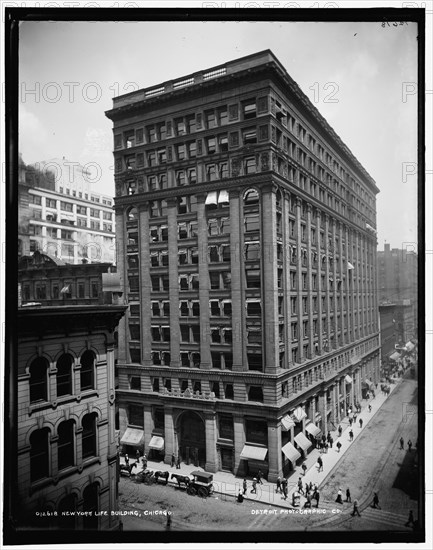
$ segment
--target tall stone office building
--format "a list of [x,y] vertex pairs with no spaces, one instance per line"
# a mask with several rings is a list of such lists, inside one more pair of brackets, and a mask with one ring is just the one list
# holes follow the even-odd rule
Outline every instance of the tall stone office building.
[[122,445],[131,452],[138,446],[169,463],[172,453],[209,471],[227,470],[243,476],[262,469],[271,481],[286,473],[311,450],[313,438],[337,426],[343,414],[378,381],[380,357],[376,287],[376,183],[298,87],[271,51],[267,50],[213,68],[114,98],[113,109],[105,114],[113,121],[116,195],[117,265],[130,308],[119,330],[119,425]]

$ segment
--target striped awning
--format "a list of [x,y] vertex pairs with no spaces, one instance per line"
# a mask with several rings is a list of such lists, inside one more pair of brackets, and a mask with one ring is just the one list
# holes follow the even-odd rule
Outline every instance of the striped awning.
[[305,426],[306,431],[312,435],[314,437],[315,437],[321,433],[321,430],[312,422]]
[[298,446],[305,452],[309,451],[307,450],[313,445],[303,433],[299,433],[294,439]]
[[291,442],[287,442],[281,449],[284,454],[287,458],[289,460],[293,463],[295,463],[298,458],[300,458],[301,454],[299,452],[293,445]]
[[162,450],[164,447],[164,438],[157,436],[152,436],[152,437],[148,446],[151,449]]
[[284,431],[288,431],[293,427],[295,426],[295,422],[291,417],[290,415],[285,415],[281,420],[281,424]]
[[244,445],[243,449],[240,455],[240,459],[264,461],[268,452],[268,449],[263,447],[258,447],[250,445]]
[[294,411],[291,416],[293,420],[297,423],[301,422],[303,419],[307,417],[307,415],[302,407],[297,407]]

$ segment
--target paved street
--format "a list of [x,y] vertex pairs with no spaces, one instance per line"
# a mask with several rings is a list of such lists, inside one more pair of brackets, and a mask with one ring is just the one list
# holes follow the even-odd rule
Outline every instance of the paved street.
[[[361,531],[371,530],[411,532],[413,528],[405,526],[410,509],[418,518],[417,455],[414,450],[408,453],[407,442],[410,437],[415,447],[417,439],[417,388],[416,381],[405,379],[394,387],[389,397],[379,394],[371,401],[372,411],[368,412],[366,401],[360,417],[365,421],[362,430],[358,424],[353,427],[354,441],[350,442],[348,437],[349,425],[347,421],[342,423],[344,429],[341,439],[343,446],[340,454],[335,448],[322,455],[325,467],[323,474],[317,471],[317,459],[319,451],[313,450],[306,461],[308,470],[304,480],[318,483],[321,495],[319,508],[311,511],[302,509],[305,499],[301,496],[301,510],[293,509],[290,498],[283,500],[281,495],[275,493],[275,484],[265,482],[259,487],[257,495],[247,493],[248,500],[241,504],[234,503],[234,498],[240,488],[241,480],[228,473],[219,472],[214,475],[215,494],[206,500],[189,496],[171,486],[135,484],[131,479],[123,478],[120,485],[120,502],[122,510],[168,509],[174,512],[171,530],[248,530],[263,531],[271,529],[278,531],[294,530]],[[139,518],[127,515],[123,520],[125,530],[165,530],[165,517],[157,516]],[[346,488],[350,488],[352,501],[357,498],[360,504],[361,517],[351,517],[352,503],[340,505],[334,502],[340,486],[345,499]],[[374,491],[378,491],[381,509],[370,508]],[[148,463],[151,469],[173,470],[163,463]],[[293,487],[302,471],[299,465],[290,480]],[[179,473],[186,474],[197,468],[183,464]],[[399,440],[402,435],[405,441],[405,449],[401,451]]]

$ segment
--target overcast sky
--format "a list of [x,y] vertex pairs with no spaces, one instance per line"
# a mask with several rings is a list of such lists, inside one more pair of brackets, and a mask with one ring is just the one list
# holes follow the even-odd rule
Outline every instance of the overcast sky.
[[113,96],[153,85],[269,48],[374,179],[381,191],[377,197],[378,249],[383,249],[385,240],[397,249],[417,240],[417,184],[414,164],[417,160],[417,108],[415,90],[417,78],[417,25],[412,23],[382,28],[381,23],[225,22],[150,22],[144,23],[24,22],[20,27],[19,71],[21,84],[20,123],[20,150],[26,163],[60,157],[83,164],[98,163],[100,178],[95,187],[98,192],[114,195],[111,121],[103,113],[111,108]]

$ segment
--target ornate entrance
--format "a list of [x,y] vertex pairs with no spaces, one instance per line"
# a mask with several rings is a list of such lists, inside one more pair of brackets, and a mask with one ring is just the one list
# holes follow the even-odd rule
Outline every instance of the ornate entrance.
[[203,420],[197,413],[190,411],[186,411],[179,416],[178,425],[178,443],[181,460],[187,464],[193,464],[204,468],[206,461],[206,446],[205,425]]

